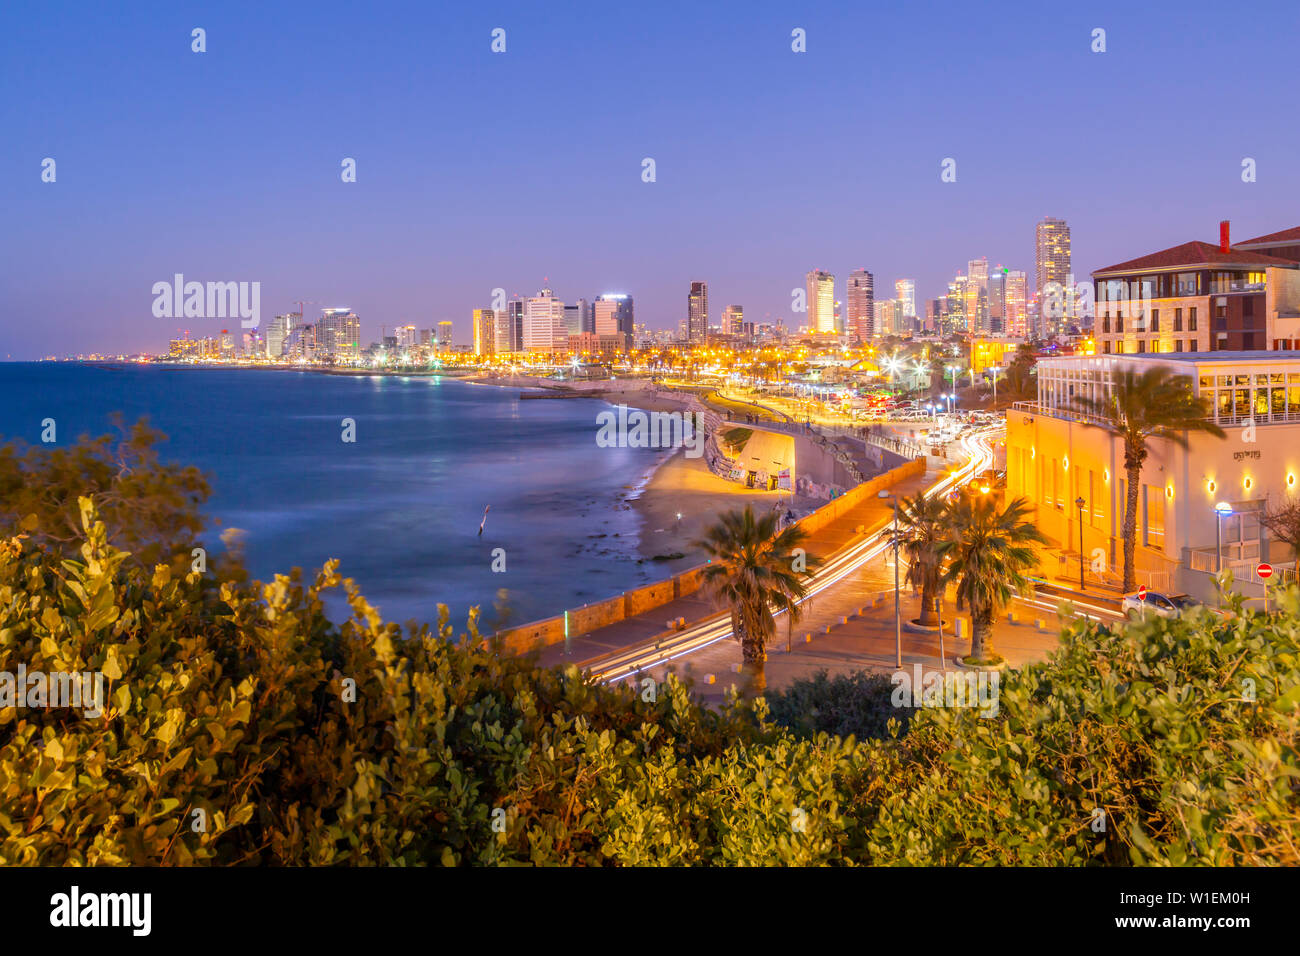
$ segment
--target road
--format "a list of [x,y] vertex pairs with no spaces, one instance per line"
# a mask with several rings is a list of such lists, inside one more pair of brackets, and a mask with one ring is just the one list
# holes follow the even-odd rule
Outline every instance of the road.
[[[640,644],[584,661],[578,665],[602,682],[617,681],[651,668],[679,660],[731,637],[730,617],[728,612],[720,612],[656,643]],[[851,578],[865,566],[881,557],[889,547],[891,523],[887,522],[848,545],[829,558],[813,575],[805,602],[813,599]],[[992,426],[969,433],[959,440],[967,459],[965,464],[944,476],[925,491],[927,495],[942,495],[963,484],[975,475],[993,466],[994,454],[991,441],[1001,432],[1001,426]]]

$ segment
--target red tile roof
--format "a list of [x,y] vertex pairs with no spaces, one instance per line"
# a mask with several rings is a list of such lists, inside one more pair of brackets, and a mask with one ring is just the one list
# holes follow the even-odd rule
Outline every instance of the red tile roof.
[[1294,261],[1253,252],[1234,250],[1224,253],[1216,243],[1192,241],[1151,254],[1093,271],[1093,276],[1117,273],[1161,270],[1183,266],[1216,265],[1228,265],[1247,266],[1253,265],[1296,266]]
[[1259,245],[1279,245],[1300,243],[1300,226],[1288,229],[1235,243],[1234,246]]

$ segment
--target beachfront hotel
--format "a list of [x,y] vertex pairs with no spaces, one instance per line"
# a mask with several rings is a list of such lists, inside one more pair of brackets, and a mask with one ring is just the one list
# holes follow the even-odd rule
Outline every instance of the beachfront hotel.
[[1167,439],[1154,439],[1142,472],[1137,509],[1135,562],[1139,584],[1212,598],[1215,567],[1231,568],[1248,593],[1260,561],[1288,567],[1295,557],[1287,546],[1270,540],[1258,517],[1263,510],[1276,508],[1300,490],[1300,351],[1230,351],[1108,355],[1040,360],[1038,364],[1038,402],[1016,404],[1007,416],[1007,480],[1009,496],[1026,495],[1034,505],[1038,527],[1069,557],[1063,568],[1048,568],[1067,575],[1077,573],[1080,545],[1089,568],[1099,548],[1109,570],[1102,578],[1113,581],[1122,574],[1122,529],[1126,499],[1123,441],[1100,428],[1074,404],[1077,397],[1104,398],[1122,369],[1140,372],[1159,364],[1186,378],[1194,394],[1208,399],[1212,419],[1227,433],[1222,439],[1203,433],[1189,433],[1186,449]]

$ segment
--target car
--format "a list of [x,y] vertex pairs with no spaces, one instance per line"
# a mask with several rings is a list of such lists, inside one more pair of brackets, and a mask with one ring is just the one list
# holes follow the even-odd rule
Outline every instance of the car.
[[1203,603],[1185,594],[1168,594],[1147,590],[1144,599],[1136,592],[1124,595],[1121,605],[1122,612],[1130,617],[1142,617],[1149,613],[1166,618],[1178,618],[1195,607],[1206,607]]

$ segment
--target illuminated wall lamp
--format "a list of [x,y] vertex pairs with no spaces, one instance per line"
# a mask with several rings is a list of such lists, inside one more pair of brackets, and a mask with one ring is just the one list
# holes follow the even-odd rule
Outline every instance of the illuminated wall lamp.
[[1069,460],[1068,456],[1063,458],[1063,470],[1068,472],[1069,468]]
[[1104,482],[1108,483],[1110,479],[1110,474],[1109,469],[1103,469],[1103,478]]
[[1288,473],[1286,479],[1286,483],[1289,488],[1294,487],[1296,482],[1296,477],[1295,473]]
[[1172,499],[1174,496],[1174,488],[1172,484],[1168,484],[1166,488],[1166,494],[1168,498]]
[[1248,491],[1252,488],[1253,484],[1253,479],[1249,477],[1245,477],[1243,481],[1243,487]]
[[1215,481],[1211,479],[1207,481],[1207,490],[1211,495],[1216,491],[1217,485]]

